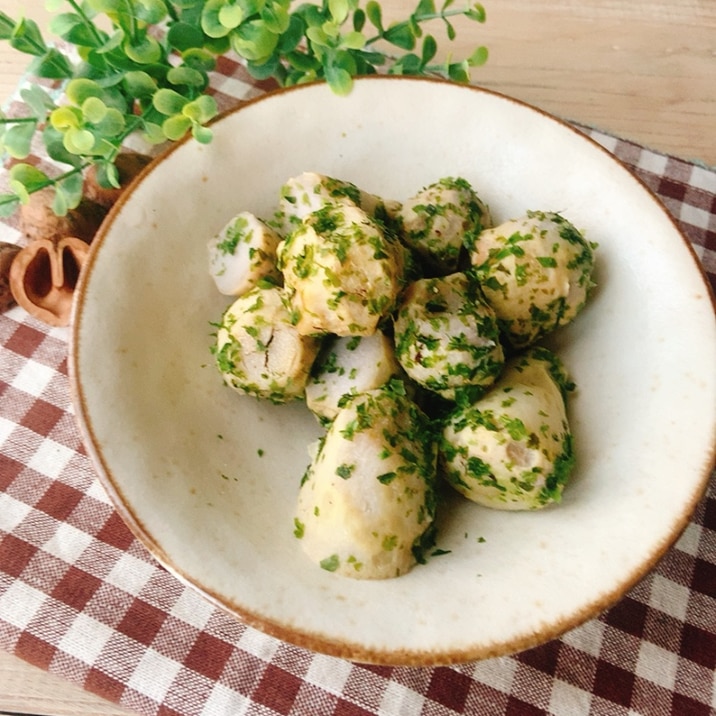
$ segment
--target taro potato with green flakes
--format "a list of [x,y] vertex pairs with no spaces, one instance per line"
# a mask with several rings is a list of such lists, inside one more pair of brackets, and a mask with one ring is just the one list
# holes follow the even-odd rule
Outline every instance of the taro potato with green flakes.
[[208,241],[209,264],[209,272],[221,294],[239,296],[253,288],[262,280],[268,280],[279,284],[281,277],[276,265],[276,251],[280,238],[272,228],[249,212],[241,212],[229,221],[216,236]]
[[444,277],[421,279],[410,284],[404,294],[394,320],[396,355],[405,372],[417,383],[447,399],[453,400],[460,391],[486,388],[494,382],[501,371],[504,363],[504,355],[495,313],[482,296],[480,287],[471,273],[458,272]]
[[422,558],[421,547],[434,519],[436,507],[435,494],[437,451],[427,417],[400,389],[400,383],[391,384],[353,396],[338,413],[319,446],[300,486],[295,520],[296,534],[309,558],[326,570],[357,579],[383,579],[406,574]]
[[404,282],[403,248],[361,209],[353,205],[327,204],[304,218],[303,222],[278,246],[278,259],[297,319],[296,328],[302,334],[333,334],[343,336],[369,335],[375,332],[380,321],[391,313]]
[[515,348],[525,348],[555,329],[571,322],[583,308],[593,286],[594,248],[568,220],[554,212],[530,211],[523,217],[484,231],[479,235],[471,251],[471,261],[476,270],[486,299],[497,315],[506,338]]
[[392,378],[402,376],[402,370],[395,356],[392,338],[382,331],[378,330],[371,336],[330,337],[325,340],[320,353],[314,364],[305,389],[306,406],[322,421],[331,421],[336,417],[343,401],[349,396],[365,392],[382,386]]
[[460,177],[444,177],[422,189],[412,197],[403,203],[398,215],[401,237],[408,247],[417,254],[429,275],[443,275],[457,271],[465,249],[470,247],[481,230],[492,226],[492,220],[488,206],[482,201],[468,181]]
[[555,354],[545,348],[535,347],[525,354],[512,358],[500,379],[485,396],[474,403],[456,408],[447,422],[440,443],[441,465],[448,482],[465,497],[483,506],[506,510],[535,510],[560,501],[563,490],[574,464],[573,440],[566,413],[565,395],[572,387],[564,368]]
[[320,345],[314,337],[300,335],[293,324],[289,301],[282,287],[259,286],[241,296],[225,311],[218,329],[214,351],[217,365],[226,383],[237,391],[276,403],[286,402],[302,398],[310,370]]

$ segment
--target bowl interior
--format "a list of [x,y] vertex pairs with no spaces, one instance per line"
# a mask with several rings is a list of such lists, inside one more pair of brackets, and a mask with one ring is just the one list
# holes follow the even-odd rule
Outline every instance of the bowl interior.
[[[279,92],[251,103],[215,122],[212,144],[182,143],[157,162],[122,198],[96,240],[81,282],[75,315],[71,368],[78,417],[91,457],[122,515],[160,561],[211,599],[272,634],[327,653],[383,663],[446,663],[510,652],[551,638],[609,605],[649,569],[679,533],[704,488],[714,460],[716,332],[711,297],[692,251],[656,199],[608,153],[565,124],[514,100],[472,87],[402,77],[358,80],[351,95],[339,99],[321,84]],[[328,574],[307,561],[293,535],[293,514],[299,481],[309,461],[307,448],[321,430],[303,405],[270,406],[224,388],[210,353],[212,326],[230,300],[217,293],[208,274],[206,241],[242,209],[270,219],[283,181],[307,169],[346,179],[371,192],[402,200],[441,176],[465,176],[501,222],[534,209],[560,211],[597,244],[597,289],[582,316],[550,339],[579,387],[568,406],[579,462],[560,506],[539,512],[515,514],[487,510],[456,498],[442,514],[438,546],[448,552],[396,580],[362,583]]]

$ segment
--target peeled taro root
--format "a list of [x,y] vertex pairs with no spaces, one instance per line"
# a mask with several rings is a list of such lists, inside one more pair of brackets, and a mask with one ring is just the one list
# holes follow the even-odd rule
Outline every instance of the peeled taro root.
[[354,579],[381,579],[397,577],[408,572],[421,559],[424,546],[429,543],[436,507],[435,485],[437,452],[427,417],[411,400],[391,384],[352,396],[341,409],[322,440],[301,484],[295,516],[296,534],[306,555],[323,569]]
[[529,211],[525,216],[484,231],[478,236],[471,251],[471,262],[475,267],[485,298],[496,314],[505,337],[517,349],[525,348],[557,328],[568,324],[582,310],[593,287],[594,247],[567,219],[555,212]]
[[572,437],[566,412],[566,395],[574,387],[558,357],[546,348],[534,347],[525,354],[516,356],[506,366],[503,375],[486,395],[474,403],[457,407],[447,421],[440,442],[441,464],[447,481],[462,495],[483,506],[504,510],[535,510],[559,502],[575,462]]
[[311,367],[319,349],[319,341],[312,337],[299,334],[292,322],[289,300],[282,288],[257,286],[236,299],[224,312],[216,337],[215,356],[218,367],[228,385],[241,393],[268,400],[274,403],[283,403],[302,398]]

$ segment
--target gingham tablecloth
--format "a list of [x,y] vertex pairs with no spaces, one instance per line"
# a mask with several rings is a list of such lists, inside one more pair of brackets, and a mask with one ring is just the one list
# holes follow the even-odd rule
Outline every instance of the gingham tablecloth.
[[[600,617],[540,647],[512,656],[444,668],[396,668],[366,666],[296,648],[245,625],[214,607],[159,566],[118,517],[96,477],[77,432],[69,396],[66,329],[50,329],[16,307],[0,317],[0,648],[141,714],[189,716],[262,715],[329,716],[476,714],[480,716],[581,715],[709,716],[716,713],[716,487],[714,478],[682,537],[645,579]],[[695,248],[712,284],[716,286],[716,172],[592,130],[584,130],[628,165],[661,198]],[[222,108],[269,88],[251,81],[241,67],[224,58],[211,81]],[[16,241],[20,238],[11,221],[2,227],[2,238]]]

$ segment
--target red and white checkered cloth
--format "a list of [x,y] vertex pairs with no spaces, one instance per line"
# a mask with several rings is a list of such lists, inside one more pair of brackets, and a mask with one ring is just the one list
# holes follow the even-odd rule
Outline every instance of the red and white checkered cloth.
[[[120,520],[97,479],[78,436],[70,402],[67,372],[67,329],[49,329],[17,308],[0,317],[0,648],[141,714],[168,716],[234,716],[239,714],[309,716],[403,716],[463,714],[526,716],[534,714],[581,715],[712,716],[716,713],[716,488],[714,479],[682,537],[652,572],[612,609],[559,639],[517,655],[445,668],[395,668],[366,666],[314,653],[271,638],[218,610],[159,566]],[[666,156],[592,130],[587,132],[633,169],[664,202],[700,256],[712,286],[716,286],[716,171]],[[211,80],[222,108],[267,89],[251,81],[240,66],[224,59]],[[11,222],[4,226],[2,238],[20,240]]]

